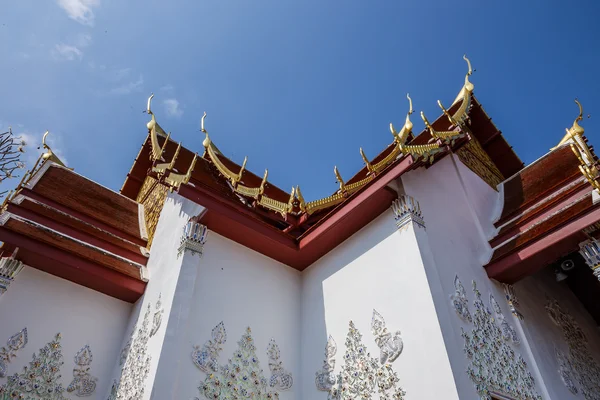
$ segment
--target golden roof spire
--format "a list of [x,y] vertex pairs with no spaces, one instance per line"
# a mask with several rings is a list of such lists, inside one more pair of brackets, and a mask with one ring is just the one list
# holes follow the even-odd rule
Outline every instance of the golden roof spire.
[[409,110],[406,116],[405,123],[400,132],[400,133],[396,132],[392,123],[390,123],[390,130],[393,135],[397,144],[404,144],[408,136],[412,130],[413,126],[412,122],[410,120],[410,116],[413,112],[412,100],[407,92],[406,96],[409,102]]
[[579,108],[579,114],[573,123],[571,128],[566,129],[566,133],[557,146],[551,149],[552,150],[560,146],[565,143],[571,139],[575,141],[584,134],[584,128],[579,125],[579,121],[583,121],[583,109],[581,103],[576,98],[575,101]]
[[466,55],[467,54],[463,55],[463,59],[467,62],[468,68],[468,69],[467,73],[465,77],[465,81],[463,87],[456,98],[452,104],[454,105],[455,104],[460,100],[464,98],[466,94],[470,94],[474,89],[474,85],[469,81],[469,76],[471,76],[473,72],[472,67],[470,61],[466,56]]
[[66,167],[66,165],[54,154],[52,150],[48,144],[46,144],[46,138],[49,134],[49,133],[48,129],[44,134],[42,140],[42,145],[45,150],[47,150],[43,155],[42,153],[41,159],[44,161],[49,160],[58,164],[64,167]]
[[152,92],[151,94],[147,101],[147,107],[146,112],[147,114],[151,115],[153,114],[151,110],[151,102],[154,96],[154,95]]

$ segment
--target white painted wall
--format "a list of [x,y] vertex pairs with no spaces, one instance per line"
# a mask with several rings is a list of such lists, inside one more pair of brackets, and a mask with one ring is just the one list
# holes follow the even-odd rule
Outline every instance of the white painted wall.
[[[450,301],[450,296],[454,291],[454,276],[458,275],[466,289],[471,305],[474,298],[471,288],[471,281],[476,280],[484,302],[488,303],[490,291],[500,305],[505,316],[514,324],[500,286],[489,280],[483,266],[489,258],[491,250],[487,240],[494,228],[491,219],[501,200],[498,193],[487,185],[475,174],[462,164],[457,156],[448,156],[427,169],[421,168],[402,175],[402,182],[405,192],[419,201],[427,227],[427,233],[435,268],[426,268],[432,289],[432,293],[459,393],[461,399],[477,399],[473,384],[465,372],[467,364],[467,360],[463,350],[464,341],[460,335],[462,327],[467,331],[472,325],[464,323],[457,315]],[[522,354],[530,366],[530,371],[538,383],[542,381],[537,366],[530,354],[529,345],[525,342],[514,348],[516,352]],[[540,395],[547,397],[542,384],[537,386]]]
[[[187,399],[201,396],[197,388],[205,380],[205,374],[193,365],[191,355],[194,345],[202,346],[211,336],[211,330],[223,320],[227,333],[227,341],[221,353],[220,362],[224,366],[238,346],[237,342],[245,332],[246,327],[251,327],[259,361],[265,377],[269,380],[270,374],[266,349],[271,338],[275,339],[281,350],[281,360],[285,369],[292,373],[295,381],[290,391],[280,392],[280,400],[299,399],[299,367],[301,354],[300,341],[301,320],[300,305],[301,278],[299,272],[210,231],[202,258],[186,254],[186,261],[198,271],[193,290],[189,322],[185,335],[174,355],[175,359],[181,360],[181,367],[176,376],[171,376],[178,381],[176,390],[169,399]],[[168,398],[155,396],[156,400]]]
[[353,321],[363,336],[363,342],[371,354],[378,357],[379,351],[371,332],[371,319],[374,308],[385,318],[388,329],[392,331],[401,330],[405,348],[400,356],[392,365],[400,378],[399,384],[407,393],[407,399],[458,399],[426,274],[424,264],[432,262],[429,252],[426,233],[421,229],[410,227],[401,233],[397,230],[391,209],[380,216],[306,270],[303,276],[302,309],[302,373],[301,390],[302,399],[327,399],[327,394],[316,390],[314,379],[317,371],[321,369],[328,335],[332,335],[337,344],[336,373],[340,372],[342,366],[349,321]]
[[520,302],[519,310],[525,317],[522,325],[544,379],[544,381],[552,399],[584,399],[580,389],[579,395],[573,395],[564,385],[558,372],[558,364],[555,356],[554,345],[564,354],[569,354],[567,343],[563,340],[562,330],[551,321],[545,309],[546,297],[556,299],[564,311],[568,311],[575,319],[588,338],[588,347],[592,356],[600,363],[600,336],[596,324],[566,284],[556,282],[552,269],[546,268],[514,285]]
[[[114,298],[35,269],[25,266],[11,285],[6,293],[0,296],[0,345],[4,345],[7,339],[26,326],[28,331],[28,345],[18,352],[18,357],[9,364],[8,375],[22,372],[22,368],[28,365],[33,353],[36,353],[60,332],[62,336],[61,344],[64,362],[61,372],[61,381],[65,387],[73,380],[74,355],[86,344],[90,346],[93,356],[90,373],[98,379],[96,391],[91,398],[103,399],[106,389],[110,384],[114,360],[118,358],[121,343],[132,308],[131,304]],[[6,383],[6,378],[0,378],[0,384]]]
[[[160,293],[162,297],[162,307],[164,311],[162,323],[156,334],[148,340],[148,352],[151,356],[148,376],[145,383],[144,399],[150,399],[158,366],[165,343],[170,344],[169,336],[167,333],[173,301],[181,270],[182,259],[177,257],[177,253],[184,226],[191,217],[199,214],[204,208],[174,193],[170,193],[166,200],[161,213],[150,252],[151,253],[147,266],[150,277],[145,293],[136,304],[128,323],[127,333],[123,337],[121,344],[122,349],[137,325],[140,324],[149,303],[151,307],[150,326],[152,322],[152,316]],[[117,379],[122,374],[118,356],[113,361],[113,379]],[[107,389],[104,399],[108,396],[112,382]]]

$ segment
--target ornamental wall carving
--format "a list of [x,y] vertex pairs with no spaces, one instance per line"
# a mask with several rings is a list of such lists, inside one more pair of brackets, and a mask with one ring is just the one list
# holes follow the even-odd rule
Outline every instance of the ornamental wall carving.
[[328,392],[328,400],[357,399],[365,400],[376,398],[394,400],[403,400],[406,393],[398,384],[399,380],[398,374],[393,369],[391,365],[399,356],[403,349],[403,343],[399,331],[389,332],[384,319],[377,311],[373,310],[371,328],[375,341],[379,348],[379,359],[371,356],[362,342],[362,335],[351,320],[349,324],[349,329],[345,343],[346,347],[343,364],[340,373],[335,374],[335,355],[337,351],[337,346],[333,337],[329,337],[325,351],[325,358],[322,369],[316,373],[315,383],[318,390]]
[[468,327],[461,328],[464,341],[464,351],[467,357],[468,366],[466,371],[473,383],[477,392],[482,399],[489,400],[492,393],[500,393],[517,399],[538,400],[543,399],[536,391],[534,379],[529,370],[525,359],[511,347],[519,344],[519,339],[513,327],[505,319],[499,306],[491,293],[489,299],[492,311],[484,303],[474,280],[471,287],[475,298],[473,302],[474,310],[472,315],[469,309],[469,300],[462,284],[457,276],[454,282],[455,292],[452,296],[452,303],[457,313]]
[[74,358],[75,364],[73,371],[73,379],[66,389],[60,381],[63,358],[60,333],[56,335],[54,339],[41,348],[38,353],[34,353],[33,357],[28,366],[24,367],[21,373],[7,374],[7,363],[16,356],[16,352],[28,344],[27,329],[25,328],[8,339],[7,346],[0,349],[0,368],[3,373],[0,377],[8,375],[6,383],[0,386],[0,398],[30,400],[42,399],[47,400],[63,400],[65,392],[72,393],[79,397],[89,397],[95,392],[97,379],[90,374],[90,368],[92,361],[92,353],[90,347],[87,345],[77,352]]
[[249,327],[238,342],[238,346],[230,360],[224,365],[219,364],[219,354],[227,339],[227,335],[224,323],[220,322],[211,332],[211,339],[207,340],[202,347],[195,345],[192,355],[193,362],[206,376],[204,381],[198,388],[202,397],[208,399],[230,400],[245,398],[258,400],[279,399],[279,391],[288,390],[293,386],[293,376],[284,368],[279,348],[274,339],[271,340],[266,350],[271,378],[266,378],[261,368],[251,331]]
[[150,321],[151,309],[151,304],[148,304],[142,320],[134,331],[121,352],[119,362],[121,369],[121,373],[119,379],[114,380],[108,400],[140,400],[143,398],[146,386],[146,380],[148,376],[152,358],[148,350],[148,343],[151,337],[157,332],[161,325],[163,309],[162,310],[161,294],[159,294],[155,307],[152,320],[152,326]]
[[566,387],[573,393],[580,391],[586,400],[600,400],[600,366],[591,354],[588,344],[587,338],[580,326],[572,316],[562,308],[556,299],[547,301],[546,308],[549,318],[560,328],[564,339],[569,349],[568,353],[564,354],[556,349],[556,356],[559,367],[559,374]]

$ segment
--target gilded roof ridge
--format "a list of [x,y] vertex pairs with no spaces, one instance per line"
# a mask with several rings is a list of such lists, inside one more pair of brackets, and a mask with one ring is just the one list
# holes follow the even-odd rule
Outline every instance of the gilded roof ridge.
[[[237,172],[230,169],[219,157],[224,157],[228,161],[232,161],[220,152],[211,139],[205,127],[206,111],[201,118],[201,131],[206,135],[202,143],[204,149],[203,158],[208,159],[227,180],[235,193],[257,200],[255,203],[280,214],[284,217],[288,214],[299,215],[303,213],[310,215],[319,210],[337,205],[364,186],[399,158],[410,155],[417,161],[433,162],[435,155],[444,151],[458,139],[465,136],[463,129],[466,122],[474,86],[469,80],[472,70],[470,60],[464,57],[468,65],[468,71],[465,77],[465,82],[451,108],[461,102],[455,113],[451,115],[438,100],[439,105],[454,127],[451,131],[436,131],[421,111],[421,116],[432,137],[428,144],[411,144],[414,139],[409,140],[414,125],[409,117],[414,111],[410,94],[405,95],[410,103],[404,124],[399,133],[390,122],[390,130],[394,138],[392,151],[381,160],[375,163],[369,160],[362,148],[358,149],[366,167],[366,174],[352,183],[348,183],[343,180],[338,169],[334,166],[334,174],[339,184],[339,189],[332,195],[309,202],[305,201],[298,186],[292,189],[287,203],[271,198],[266,192],[268,173],[267,169],[259,187],[249,187],[241,183],[246,172],[247,156]],[[150,95],[146,112],[153,117],[147,125],[151,138],[151,158],[154,164],[153,170],[159,175],[166,175],[165,181],[169,183],[168,176],[179,175],[170,189],[177,188],[182,184],[188,183],[195,164],[196,157],[185,175],[172,173],[178,150],[171,161],[167,161],[162,158],[169,135],[162,148],[158,145],[158,135],[163,132],[151,110],[151,101],[154,95]]]

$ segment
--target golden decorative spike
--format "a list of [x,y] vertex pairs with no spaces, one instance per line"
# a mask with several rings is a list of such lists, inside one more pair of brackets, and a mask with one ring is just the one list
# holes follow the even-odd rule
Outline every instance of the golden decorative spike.
[[242,177],[243,174],[246,168],[247,161],[248,157],[246,156],[241,167],[234,184],[233,183],[234,188],[238,182],[241,181]]
[[576,98],[575,101],[579,108],[579,114],[573,123],[572,127],[570,129],[566,129],[566,133],[557,146],[550,150],[552,150],[560,146],[571,139],[576,140],[576,136],[582,136],[584,133],[584,128],[579,125],[579,121],[583,121],[583,109],[581,103]]
[[198,156],[199,155],[195,154],[191,164],[186,174],[185,175],[172,172],[172,170],[169,174],[164,180],[171,186],[171,192],[173,188],[179,189],[182,184],[187,184],[191,178],[194,169],[197,161]]
[[171,161],[168,167],[168,169],[173,169],[176,161],[180,152],[181,146],[181,142],[179,142],[172,160]]
[[438,105],[441,109],[443,112],[443,113],[448,119],[452,125],[457,126],[458,126],[458,123],[454,118],[442,104],[440,100],[437,100]]
[[265,172],[262,180],[260,186],[259,190],[259,194],[262,195],[264,192],[265,186],[267,182],[268,173],[268,169],[265,169]]
[[295,200],[296,196],[295,193],[295,189],[293,186],[290,193],[290,195],[287,206],[287,212],[291,212],[293,209],[293,204]]
[[44,149],[47,150],[41,157],[43,161],[49,160],[58,164],[64,167],[66,167],[64,163],[54,154],[52,150],[46,143],[46,138],[49,134],[49,133],[48,129],[44,134],[43,136],[42,143]]
[[373,173],[374,171],[373,167],[370,163],[363,150],[362,147],[359,150],[362,158],[366,165],[369,173]]
[[334,166],[334,173],[336,177],[337,182],[339,182],[340,186],[340,191],[344,191],[345,184],[337,168],[337,166]]
[[298,199],[300,208],[301,211],[304,212],[306,211],[306,203],[304,198],[302,194],[299,186],[296,186],[296,195]]
[[436,131],[429,122],[425,115],[423,111],[421,111],[421,117],[430,133],[433,139],[442,140],[447,143],[453,143],[455,139],[456,139],[464,135],[460,132],[454,131]]

